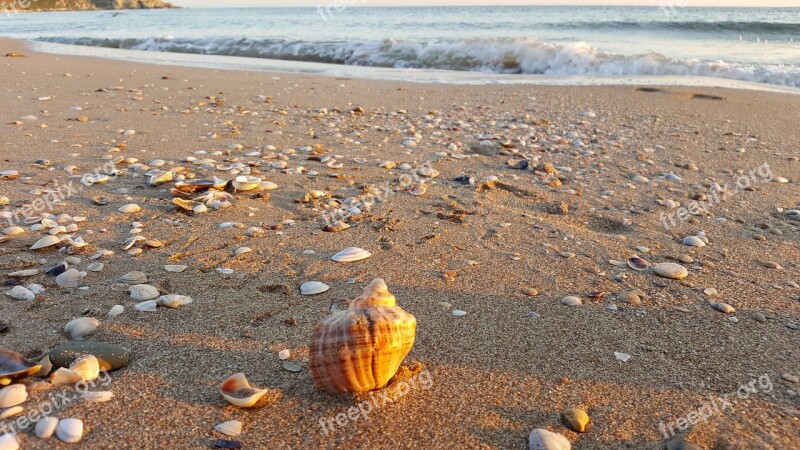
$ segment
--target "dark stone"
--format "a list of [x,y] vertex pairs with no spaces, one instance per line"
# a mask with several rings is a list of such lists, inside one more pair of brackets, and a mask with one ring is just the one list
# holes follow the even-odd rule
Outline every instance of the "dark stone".
[[8,332],[9,330],[9,325],[7,322],[0,320],[0,334],[3,334]]
[[231,440],[224,440],[220,439],[214,441],[213,446],[214,448],[231,449],[241,449],[243,444],[239,441]]
[[60,345],[52,349],[49,353],[50,360],[55,369],[63,367],[68,367],[79,355],[88,354],[95,356],[98,360],[102,369],[109,371],[117,370],[128,365],[130,357],[130,351],[122,347],[112,344],[96,342],[77,341],[73,341],[68,343]]

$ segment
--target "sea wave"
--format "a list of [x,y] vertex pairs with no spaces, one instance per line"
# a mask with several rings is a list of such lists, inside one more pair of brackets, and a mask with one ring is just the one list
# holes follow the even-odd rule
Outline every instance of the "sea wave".
[[235,56],[375,67],[436,69],[511,74],[614,76],[706,76],[800,88],[800,67],[788,65],[765,65],[730,63],[725,61],[681,60],[654,53],[634,55],[624,55],[602,51],[583,42],[555,43],[532,39],[469,39],[453,41],[417,41],[388,39],[380,41],[323,41],[317,42],[277,39],[222,38],[189,39],[162,36],[143,39],[113,39],[82,37],[49,37],[40,40],[56,43],[147,51]]

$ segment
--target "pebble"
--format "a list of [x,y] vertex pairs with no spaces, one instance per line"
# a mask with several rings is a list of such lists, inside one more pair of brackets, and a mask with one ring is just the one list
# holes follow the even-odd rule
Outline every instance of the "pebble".
[[564,305],[571,307],[575,307],[582,306],[582,303],[583,304],[581,299],[575,296],[568,296],[561,299],[561,303]]
[[659,263],[654,266],[654,272],[659,276],[670,279],[679,280],[686,278],[689,274],[687,269],[679,264],[673,263]]
[[564,421],[576,432],[581,433],[585,432],[590,420],[589,416],[584,410],[577,408],[570,408],[563,411],[562,414]]
[[735,308],[730,305],[725,303],[713,303],[712,306],[714,309],[720,312],[727,314],[731,314],[735,312]]
[[523,290],[522,288],[522,293],[528,296],[533,297],[538,296],[540,292],[539,291],[538,289],[532,288],[524,288]]
[[620,361],[625,362],[629,361],[631,357],[631,355],[624,353],[618,352],[614,352],[615,358]]
[[641,299],[639,295],[634,291],[627,291],[619,294],[618,299],[623,302],[634,305],[637,305],[641,303]]
[[110,371],[119,369],[128,365],[130,358],[130,351],[117,345],[97,342],[73,341],[54,347],[48,354],[54,369],[62,367],[68,367],[74,361],[76,357],[82,354],[90,354],[97,358],[101,368]]
[[783,373],[781,376],[782,379],[789,382],[793,383],[797,383],[800,382],[800,377],[787,373]]
[[757,312],[752,315],[752,318],[756,321],[760,323],[765,323],[767,320],[766,316],[763,313]]

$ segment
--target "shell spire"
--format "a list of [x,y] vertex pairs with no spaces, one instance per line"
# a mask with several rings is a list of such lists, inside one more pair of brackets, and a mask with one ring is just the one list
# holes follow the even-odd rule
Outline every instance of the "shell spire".
[[309,367],[316,386],[329,394],[338,394],[348,392],[365,392],[385,386],[395,374],[414,344],[416,328],[416,318],[396,305],[395,297],[389,292],[383,279],[376,279],[365,288],[364,293],[352,302],[349,309],[338,312],[325,318],[315,328],[310,347]]

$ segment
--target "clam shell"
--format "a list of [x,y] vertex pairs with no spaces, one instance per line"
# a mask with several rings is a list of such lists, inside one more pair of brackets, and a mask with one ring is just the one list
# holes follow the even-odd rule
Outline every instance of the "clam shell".
[[177,273],[182,272],[188,267],[184,265],[165,265],[164,268],[167,272]]
[[68,263],[66,261],[61,263],[54,266],[46,271],[47,274],[52,276],[56,276],[60,275],[66,271],[69,267]]
[[118,210],[119,212],[126,213],[136,213],[141,211],[141,207],[135,204],[128,204],[121,206]]
[[247,408],[254,406],[266,393],[271,393],[277,397],[280,394],[270,389],[258,389],[251,386],[243,373],[237,373],[230,377],[220,385],[220,392],[224,399],[230,403],[236,406]]
[[654,266],[654,272],[659,276],[665,278],[679,280],[687,277],[689,273],[687,269],[679,264],[675,263],[659,263]]
[[713,303],[712,306],[714,309],[720,312],[727,314],[731,314],[735,312],[735,308],[728,304],[724,303]]
[[13,381],[31,376],[39,372],[41,365],[29,361],[19,353],[0,347],[0,386],[8,384]]
[[60,420],[56,428],[56,436],[62,441],[66,443],[79,443],[83,436],[83,424],[82,420],[71,418]]
[[0,449],[5,450],[19,450],[19,443],[14,433],[6,433],[1,435],[0,436]]
[[70,365],[69,369],[77,375],[79,376],[82,381],[91,381],[95,380],[99,377],[100,367],[98,359],[94,355],[85,354],[76,358],[74,362]]
[[22,404],[27,400],[28,396],[25,385],[19,384],[13,384],[0,389],[0,409],[8,408]]
[[59,237],[51,235],[49,235],[40,239],[30,247],[31,250],[35,250],[44,248],[59,244],[61,241]]
[[529,450],[571,450],[571,445],[568,439],[562,435],[557,433],[551,432],[545,429],[537,428],[532,431],[529,437]]
[[16,406],[14,407],[8,408],[0,412],[0,420],[4,420],[17,415],[23,412],[24,408],[20,406]]
[[64,332],[69,335],[74,340],[81,340],[86,336],[94,332],[99,327],[100,323],[97,319],[89,317],[81,317],[72,320],[65,325]]
[[111,400],[114,396],[113,392],[109,391],[95,391],[91,392],[84,392],[82,395],[83,398],[88,401],[94,403],[101,403],[106,402]]
[[67,386],[74,385],[81,382],[82,380],[81,376],[75,372],[70,369],[66,368],[60,368],[50,375],[50,383],[54,386]]
[[329,286],[323,283],[315,281],[304,282],[300,287],[300,291],[302,295],[316,295],[325,292],[329,290]]
[[385,386],[395,374],[415,342],[416,318],[396,305],[396,301],[382,279],[375,279],[365,290],[361,296],[355,299],[348,310],[340,311],[324,319],[315,326],[309,352],[309,367],[316,386],[329,394],[349,392],[364,392]]
[[241,435],[242,431],[242,423],[235,420],[230,420],[232,421],[227,421],[214,426],[215,430],[227,436],[234,437]]
[[147,276],[143,272],[137,271],[132,271],[120,277],[118,280],[121,283],[133,285],[144,284],[148,282]]
[[39,269],[25,269],[27,270],[22,270],[9,273],[8,276],[13,277],[17,277],[19,278],[32,276],[36,275],[40,272]]
[[166,307],[173,309],[176,309],[189,304],[193,301],[191,297],[182,295],[174,294],[169,294],[161,296],[157,300],[157,304]]
[[79,286],[81,282],[82,278],[86,276],[86,272],[81,272],[76,269],[69,269],[56,277],[56,281],[61,287],[70,288],[74,288]]
[[706,244],[700,237],[696,236],[687,236],[682,241],[684,245],[696,247],[702,247],[706,246]]
[[87,268],[88,271],[97,272],[99,272],[103,270],[104,266],[104,264],[99,262],[95,262],[88,265]]
[[154,286],[146,284],[137,284],[130,286],[130,296],[133,300],[142,301],[151,300],[157,298],[160,294],[158,290]]
[[123,305],[115,305],[109,310],[108,315],[110,317],[115,317],[120,315],[124,313],[124,309],[125,309]]
[[18,300],[27,301],[31,301],[35,299],[35,294],[28,289],[22,286],[16,286],[4,294],[14,299]]
[[262,182],[261,178],[254,176],[238,176],[230,183],[234,188],[239,191],[248,191],[256,189]]
[[650,267],[650,263],[642,258],[637,256],[633,256],[627,260],[627,265],[631,268],[638,271],[644,271]]
[[150,178],[148,182],[150,186],[157,186],[169,182],[173,180],[173,175],[174,175],[172,171],[160,172],[162,171],[158,171],[153,174]]
[[367,258],[371,256],[370,252],[364,249],[356,247],[349,247],[337,253],[331,257],[332,260],[338,262],[354,262],[362,260]]
[[48,439],[53,436],[57,427],[59,420],[54,417],[44,417],[37,422],[35,426],[35,434],[41,439]]
[[563,298],[562,297],[561,303],[567,306],[572,307],[577,307],[582,305],[583,304],[581,299],[577,297],[573,296],[568,296]]
[[21,234],[25,232],[25,229],[19,226],[12,226],[2,229],[2,233],[8,236],[15,236]]

